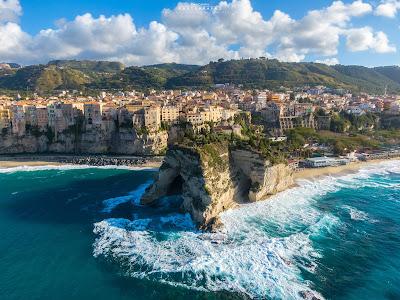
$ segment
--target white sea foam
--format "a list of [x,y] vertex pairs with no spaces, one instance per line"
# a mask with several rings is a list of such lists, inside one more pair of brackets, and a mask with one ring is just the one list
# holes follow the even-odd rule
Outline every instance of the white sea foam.
[[43,171],[54,170],[65,171],[69,170],[88,169],[117,169],[126,170],[149,171],[155,171],[159,168],[145,167],[119,166],[110,165],[108,166],[101,166],[81,165],[77,165],[67,164],[65,165],[55,165],[33,166],[22,166],[7,168],[0,168],[0,174],[3,173],[27,172]]
[[[130,276],[165,282],[174,285],[182,285],[190,288],[211,291],[226,290],[246,294],[253,297],[290,298],[298,298],[301,291],[310,291],[308,284],[301,279],[299,267],[295,260],[297,256],[303,258],[303,268],[312,271],[315,267],[314,260],[320,256],[312,247],[310,237],[337,225],[338,221],[333,215],[323,215],[311,206],[314,195],[308,188],[298,188],[279,195],[268,201],[244,206],[240,209],[227,212],[221,216],[227,230],[223,235],[197,232],[188,215],[177,214],[149,219],[132,221],[120,219],[111,219],[96,223],[94,232],[98,235],[94,249],[95,257],[100,255],[120,261],[124,265],[129,265],[128,272]],[[272,224],[277,227],[275,235],[264,228]]]
[[104,213],[111,213],[113,209],[120,205],[121,204],[125,203],[130,202],[133,204],[138,205],[140,204],[140,199],[149,185],[151,185],[152,181],[149,181],[140,185],[138,188],[133,191],[129,192],[129,194],[128,195],[112,198],[103,201],[103,203],[104,207],[102,211]]
[[[358,173],[337,177],[327,176],[315,181],[301,180],[298,186],[272,197],[267,201],[244,205],[238,209],[225,212],[221,216],[224,226],[224,232],[220,234],[203,233],[196,231],[188,216],[176,214],[135,220],[117,219],[109,219],[95,224],[94,231],[98,236],[94,245],[94,255],[108,258],[119,262],[129,276],[148,279],[199,290],[214,291],[226,290],[245,294],[253,298],[300,299],[300,293],[323,298],[311,289],[311,284],[302,278],[301,269],[313,273],[322,254],[313,247],[313,238],[334,234],[335,229],[341,227],[341,221],[329,212],[318,209],[316,205],[319,197],[343,188],[373,186],[373,180],[367,180],[374,174],[385,175],[391,172],[400,173],[400,161],[395,162],[391,161],[363,168]],[[369,217],[361,212],[353,210],[353,218]]]
[[369,220],[369,215],[366,213],[353,208],[350,208],[349,211],[350,216],[352,220],[362,221]]
[[355,221],[367,221],[371,223],[375,223],[378,222],[377,220],[373,219],[365,212],[357,209],[351,206],[345,205],[342,208],[346,210],[349,214],[351,219]]

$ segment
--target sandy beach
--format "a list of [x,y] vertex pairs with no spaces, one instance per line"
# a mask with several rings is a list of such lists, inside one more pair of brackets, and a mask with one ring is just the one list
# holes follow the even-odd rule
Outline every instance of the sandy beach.
[[11,168],[23,166],[52,166],[63,165],[60,163],[55,162],[37,161],[17,161],[19,160],[12,161],[8,161],[0,160],[0,168]]
[[[71,165],[71,163],[65,163],[57,161],[60,158],[57,156],[44,156],[39,158],[37,157],[24,157],[26,156],[18,157],[14,157],[10,156],[0,157],[0,168],[11,168],[25,166],[33,167],[42,166],[52,166]],[[144,162],[139,164],[132,167],[143,168],[159,168],[161,165],[161,161],[148,160]]]
[[[380,159],[378,160],[373,160],[365,162],[355,162],[345,165],[333,167],[313,168],[309,168],[303,169],[295,173],[294,176],[295,179],[310,179],[322,176],[338,175],[351,173],[355,173],[361,168],[369,165],[376,164],[381,162],[388,161],[387,159]],[[47,159],[44,156],[43,159],[34,159],[27,157],[0,157],[0,168],[11,168],[23,166],[56,166],[65,165],[67,163],[57,162],[57,156],[48,156]],[[155,169],[160,167],[162,162],[160,161],[155,161],[149,160],[141,163],[133,167],[144,168],[153,168]],[[400,158],[396,158],[392,160],[400,160]]]
[[363,162],[361,161],[351,163],[347,165],[337,166],[333,167],[313,168],[307,168],[295,173],[294,175],[295,179],[310,179],[322,176],[341,175],[357,172],[360,168],[390,160],[400,160],[400,158],[395,158],[393,159],[380,159]]

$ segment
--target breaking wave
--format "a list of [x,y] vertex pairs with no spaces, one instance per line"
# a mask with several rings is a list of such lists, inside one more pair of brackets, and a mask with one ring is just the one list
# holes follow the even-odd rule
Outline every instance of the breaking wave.
[[[254,298],[291,299],[321,297],[314,289],[313,284],[302,277],[303,272],[314,273],[322,256],[322,252],[313,246],[313,240],[334,234],[343,225],[341,220],[329,211],[318,208],[318,200],[324,195],[345,188],[369,187],[390,185],[384,180],[372,180],[373,176],[379,175],[383,177],[391,173],[400,173],[400,161],[390,161],[362,168],[358,173],[337,177],[326,176],[316,180],[299,180],[298,186],[274,196],[267,201],[243,205],[239,209],[227,211],[221,215],[225,230],[219,233],[204,233],[197,230],[188,215],[173,213],[142,218],[138,215],[134,215],[134,220],[120,219],[107,219],[95,224],[94,232],[97,236],[94,246],[94,256],[104,258],[119,264],[124,272],[129,276],[167,283],[171,285],[206,291],[229,291]],[[369,217],[349,206],[341,208],[347,210],[353,219],[361,219]],[[392,184],[389,188],[400,188]]]
[[369,214],[363,211],[357,209],[353,207],[346,205],[345,205],[341,207],[348,212],[350,216],[351,220],[358,221],[367,221],[371,223],[379,222],[377,220],[373,219],[370,218]]
[[138,188],[131,192],[127,195],[108,199],[103,201],[103,205],[104,207],[102,211],[104,213],[111,213],[113,209],[120,205],[121,204],[125,203],[130,202],[135,205],[139,205],[140,203],[140,199],[149,185],[151,185],[152,181],[149,181],[144,184],[140,185]]

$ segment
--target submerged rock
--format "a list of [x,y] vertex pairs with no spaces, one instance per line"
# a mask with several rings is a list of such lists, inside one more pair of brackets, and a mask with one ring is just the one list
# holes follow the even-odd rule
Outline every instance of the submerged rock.
[[176,190],[176,185],[181,185],[181,191],[183,199],[182,207],[185,212],[189,212],[199,228],[208,231],[213,231],[222,226],[219,216],[221,212],[235,207],[241,203],[252,202],[262,200],[293,185],[294,183],[291,169],[284,164],[272,165],[257,152],[246,150],[230,149],[229,143],[216,143],[197,147],[174,146],[168,150],[156,180],[146,191],[141,200],[142,204],[146,205],[154,203],[158,199],[167,195],[172,189]]

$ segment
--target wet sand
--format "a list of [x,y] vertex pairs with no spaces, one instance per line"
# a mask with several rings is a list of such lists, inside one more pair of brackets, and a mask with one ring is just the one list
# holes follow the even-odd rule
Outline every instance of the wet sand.
[[[0,168],[11,168],[25,166],[35,167],[40,166],[52,166],[71,165],[71,163],[67,163],[59,162],[60,157],[54,156],[44,156],[39,158],[27,157],[24,156],[22,157],[3,156],[2,158],[0,155]],[[156,161],[150,160],[142,163],[138,163],[137,165],[132,166],[132,168],[151,168],[158,169],[161,165],[161,161]],[[78,166],[80,164],[75,164]],[[92,166],[95,167],[97,166]]]
[[390,160],[400,160],[400,158],[395,158],[393,159],[382,159],[372,160],[364,162],[361,161],[357,162],[353,162],[347,165],[337,166],[333,167],[313,168],[307,168],[295,173],[294,176],[295,179],[311,179],[316,178],[322,176],[343,175],[351,173],[356,173],[360,168]]
[[45,161],[30,161],[6,160],[0,160],[0,168],[11,168],[23,166],[58,166],[63,164],[61,163]]

